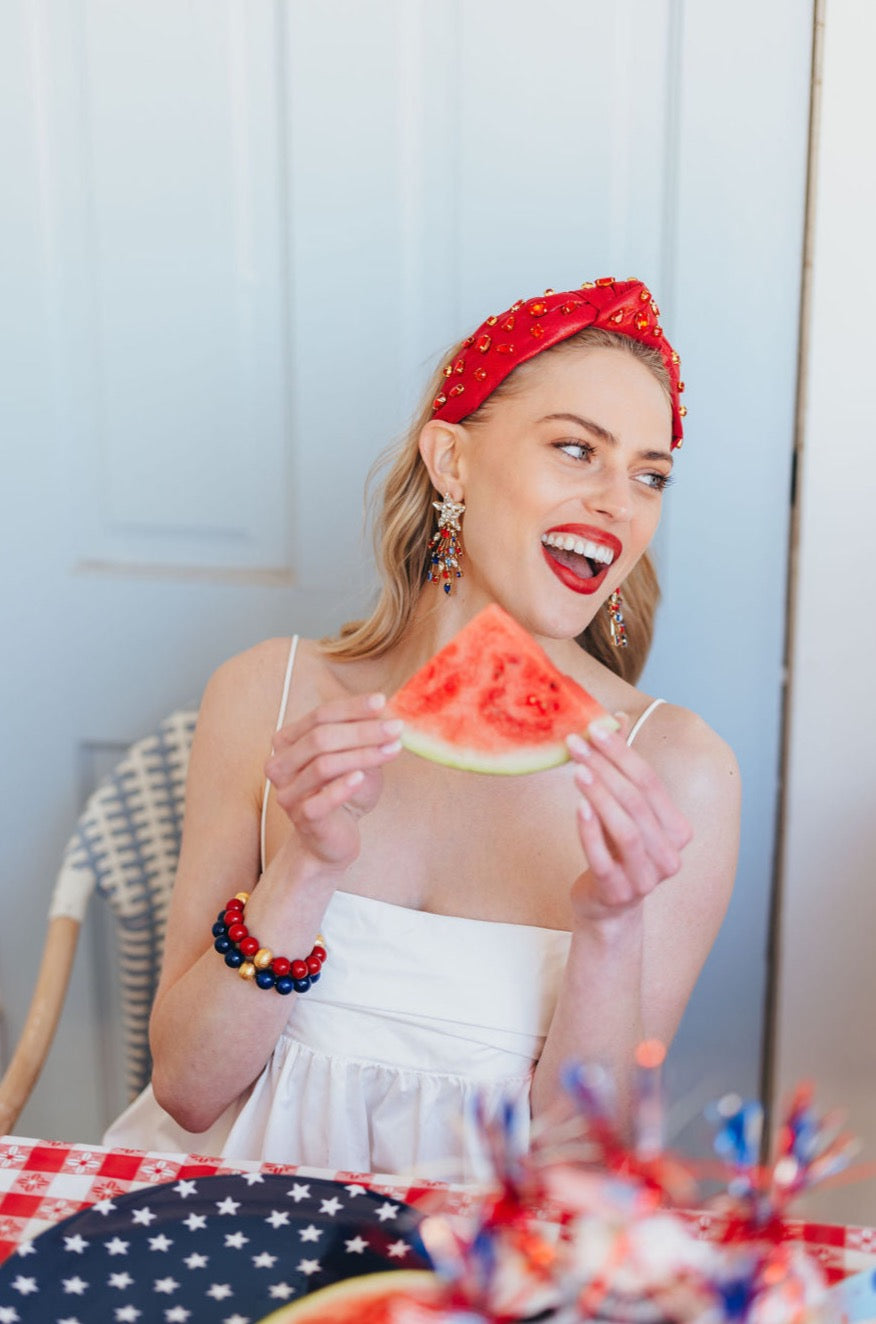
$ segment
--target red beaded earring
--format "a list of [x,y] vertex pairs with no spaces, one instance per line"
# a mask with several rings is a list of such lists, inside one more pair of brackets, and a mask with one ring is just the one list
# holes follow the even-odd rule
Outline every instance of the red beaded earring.
[[463,554],[460,539],[460,519],[466,508],[462,501],[454,501],[451,496],[445,493],[441,502],[436,501],[432,503],[438,514],[438,528],[429,542],[430,561],[426,582],[443,583],[445,595],[451,594],[453,581],[463,576],[460,561]]
[[620,590],[616,589],[608,598],[606,606],[609,613],[612,644],[616,647],[626,647],[628,643],[627,633],[622,610],[622,600]]

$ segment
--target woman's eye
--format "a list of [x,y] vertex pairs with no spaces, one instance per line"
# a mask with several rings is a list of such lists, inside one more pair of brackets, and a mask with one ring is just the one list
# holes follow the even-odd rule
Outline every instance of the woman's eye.
[[569,441],[554,443],[555,447],[576,460],[585,460],[590,458],[594,452],[594,448],[591,444],[586,442],[569,440]]
[[637,475],[637,481],[659,492],[663,491],[668,487],[672,480],[671,475],[660,472],[653,471]]

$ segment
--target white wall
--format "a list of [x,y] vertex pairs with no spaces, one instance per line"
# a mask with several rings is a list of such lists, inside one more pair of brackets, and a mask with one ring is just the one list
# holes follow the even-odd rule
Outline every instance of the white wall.
[[[876,45],[876,7],[862,0],[825,0],[822,101],[817,143],[816,201],[812,239],[812,287],[800,469],[800,519],[791,658],[791,694],[777,1019],[776,1094],[782,1097],[801,1078],[815,1081],[820,1103],[849,1109],[849,1129],[865,1141],[861,1161],[876,1161],[876,961],[873,954],[876,931],[876,641],[873,576],[876,553],[876,403],[873,354],[876,275],[872,249],[876,212],[876,154],[873,147],[876,100],[872,63]],[[876,1180],[813,1196],[808,1207],[820,1217],[876,1223]]]

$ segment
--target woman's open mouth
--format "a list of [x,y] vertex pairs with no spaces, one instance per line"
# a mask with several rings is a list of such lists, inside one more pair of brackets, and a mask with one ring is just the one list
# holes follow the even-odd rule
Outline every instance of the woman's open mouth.
[[611,535],[591,527],[576,525],[558,527],[541,536],[542,551],[549,568],[566,587],[577,593],[592,594],[600,588],[612,563],[622,551],[622,544]]

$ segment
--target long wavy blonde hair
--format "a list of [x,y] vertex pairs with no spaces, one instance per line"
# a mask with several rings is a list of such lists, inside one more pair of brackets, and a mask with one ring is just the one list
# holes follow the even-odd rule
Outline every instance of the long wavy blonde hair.
[[[430,558],[429,541],[434,523],[432,505],[436,494],[419,450],[419,433],[432,416],[432,403],[444,382],[443,364],[457,355],[458,346],[442,359],[404,438],[382,456],[372,473],[370,482],[387,470],[375,505],[373,531],[376,560],[382,584],[376,604],[369,617],[344,625],[336,638],[323,640],[321,646],[330,656],[351,660],[378,656],[393,647],[408,629],[424,587]],[[650,649],[660,591],[653,562],[646,551],[625,580],[622,591],[628,646],[620,649],[612,644],[608,611],[600,611],[577,641],[585,650],[625,680],[635,683],[643,669]],[[524,385],[527,370],[547,354],[571,353],[583,349],[610,348],[625,352],[646,365],[669,396],[670,383],[659,352],[630,337],[598,328],[588,328],[544,351],[534,359],[517,367],[465,421],[466,425],[482,421],[493,403]]]

